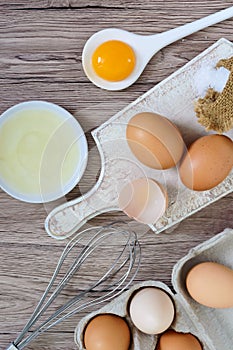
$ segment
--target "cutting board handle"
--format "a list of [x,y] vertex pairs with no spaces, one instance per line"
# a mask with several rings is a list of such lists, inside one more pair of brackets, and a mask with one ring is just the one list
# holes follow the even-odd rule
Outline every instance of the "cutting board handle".
[[54,238],[61,240],[69,237],[75,233],[89,220],[98,215],[105,212],[120,210],[116,205],[110,206],[108,202],[104,201],[96,187],[95,186],[92,190],[85,195],[61,205],[52,210],[47,217],[45,221],[45,228],[48,234]]

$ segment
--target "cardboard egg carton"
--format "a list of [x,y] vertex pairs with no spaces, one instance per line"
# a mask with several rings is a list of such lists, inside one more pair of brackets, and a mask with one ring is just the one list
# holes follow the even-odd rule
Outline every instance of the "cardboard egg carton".
[[80,321],[75,331],[75,342],[80,350],[85,350],[83,339],[85,327],[92,318],[98,314],[111,313],[123,317],[127,322],[131,330],[132,340],[130,350],[155,350],[158,341],[159,335],[147,335],[138,330],[133,324],[130,318],[128,311],[129,302],[132,295],[138,290],[144,287],[156,287],[162,289],[170,296],[174,303],[175,309],[175,317],[170,328],[178,332],[190,333],[197,337],[203,346],[203,350],[228,350],[232,348],[233,334],[233,308],[225,309],[215,309],[203,306],[194,301],[189,295],[185,286],[185,280],[188,272],[192,267],[201,262],[208,261],[213,261],[227,266],[233,269],[233,229],[225,229],[223,232],[194,248],[174,266],[172,276],[172,283],[176,293],[174,294],[166,284],[158,281],[146,281],[135,285],[108,304],[96,311],[89,314]]

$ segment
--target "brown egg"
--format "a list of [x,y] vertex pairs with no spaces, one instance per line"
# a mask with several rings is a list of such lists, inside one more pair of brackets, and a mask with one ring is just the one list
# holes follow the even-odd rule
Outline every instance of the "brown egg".
[[189,293],[192,298],[199,303],[206,306],[214,308],[228,308],[233,307],[233,270],[223,265],[213,262],[203,262],[193,267],[189,272],[186,278],[186,286]]
[[198,139],[191,145],[180,166],[179,171],[180,177],[185,186],[196,191],[203,191],[208,190],[216,186],[220,183],[227,177],[231,170],[233,165],[233,143],[231,139],[223,135],[208,135]]
[[127,126],[126,137],[130,148],[132,152],[138,160],[147,166],[156,169],[167,169],[175,166],[181,158],[184,150],[184,143],[181,134],[175,125],[166,118],[158,114],[148,112],[144,112],[138,114],[131,118]]
[[129,327],[125,320],[119,316],[111,314],[101,314],[93,318],[88,324],[85,330],[84,335],[84,345],[87,350],[128,350],[130,346],[131,336]]
[[202,346],[196,337],[191,334],[187,333],[179,333],[173,330],[168,330],[161,336],[158,343],[157,350],[203,350]]

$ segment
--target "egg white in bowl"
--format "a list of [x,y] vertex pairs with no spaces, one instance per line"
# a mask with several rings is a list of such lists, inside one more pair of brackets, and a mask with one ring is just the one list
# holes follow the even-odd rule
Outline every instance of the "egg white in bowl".
[[74,188],[81,178],[85,170],[87,162],[88,148],[86,138],[82,128],[76,119],[65,109],[55,104],[43,101],[26,101],[18,104],[10,108],[3,113],[0,118],[0,187],[11,196],[22,201],[34,203],[43,203],[52,201],[62,197]]

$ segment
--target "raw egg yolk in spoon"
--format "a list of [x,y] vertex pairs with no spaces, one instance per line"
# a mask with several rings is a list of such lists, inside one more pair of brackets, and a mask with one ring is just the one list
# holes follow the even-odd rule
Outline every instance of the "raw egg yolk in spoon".
[[136,60],[134,51],[129,45],[121,41],[115,40],[111,40],[103,43],[94,51],[92,58],[92,65],[95,72],[98,76],[108,81],[120,81],[125,79],[131,74],[134,69]]

